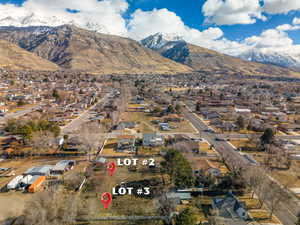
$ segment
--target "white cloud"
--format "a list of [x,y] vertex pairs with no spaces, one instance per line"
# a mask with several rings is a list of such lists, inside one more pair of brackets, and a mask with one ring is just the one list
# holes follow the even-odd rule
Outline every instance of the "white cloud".
[[282,31],[288,31],[299,30],[300,28],[300,26],[296,25],[285,24],[281,25],[280,25],[276,27],[277,30]]
[[290,11],[296,10],[300,10],[300,1],[296,0],[264,0],[264,11],[267,13],[274,14],[287,13]]
[[223,31],[219,28],[215,27],[211,27],[205,30],[201,31],[189,27],[185,25],[181,18],[174,13],[166,9],[155,9],[151,11],[136,10],[132,15],[128,25],[128,31],[129,37],[134,39],[139,40],[156,33],[161,33],[168,34],[171,36],[179,36],[189,43],[197,45],[202,47],[211,49],[215,50],[229,54],[236,54],[236,51],[239,51],[245,47],[245,46],[237,42],[227,40],[223,36]]
[[252,24],[256,22],[256,19],[260,19],[265,20],[266,18],[262,15],[259,0],[207,0],[203,6],[202,11],[206,18],[206,22],[210,23],[214,23],[220,25],[244,24]]
[[246,38],[244,43],[254,48],[277,48],[290,46],[293,44],[293,40],[292,39],[288,37],[287,33],[281,31],[276,29],[270,29],[265,31],[259,36],[254,36],[247,38]]
[[175,35],[181,36],[187,41],[194,43],[198,41],[205,40],[214,40],[218,39],[223,36],[223,31],[219,28],[215,28],[211,27],[206,30],[202,31],[202,32],[196,29],[190,28],[186,26],[179,16],[172,12],[166,9],[155,9],[151,11],[143,11],[138,8],[132,15],[128,25],[129,32],[129,36],[134,39],[139,40],[156,33],[177,34]]
[[292,23],[294,24],[292,25],[296,25],[300,24],[300,18],[296,17],[294,18]]
[[[126,27],[126,23],[122,15],[128,8],[128,4],[126,0],[105,0],[101,1],[93,0],[50,0],[52,1],[44,0],[26,0],[20,7],[12,4],[0,4],[0,25],[13,25],[17,26],[36,25],[46,25],[55,26],[70,23],[83,27],[102,31],[106,33],[122,35],[126,35],[127,30]],[[67,12],[66,9],[78,10],[78,13],[75,14]]]
[[271,14],[285,14],[291,11],[300,11],[300,0],[206,0],[202,8],[202,12],[206,18],[206,22],[213,23],[219,25],[247,24],[251,24],[255,23],[259,19],[264,21],[268,18],[264,15]]

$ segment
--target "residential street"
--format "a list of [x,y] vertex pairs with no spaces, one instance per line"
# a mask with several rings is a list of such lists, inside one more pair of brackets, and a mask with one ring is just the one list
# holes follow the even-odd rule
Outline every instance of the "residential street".
[[91,116],[91,111],[96,108],[99,104],[105,104],[107,101],[111,93],[107,93],[101,100],[85,111],[75,119],[73,120],[65,126],[61,128],[61,130],[62,134],[66,134],[71,133],[77,129],[84,123],[88,121],[90,116]]
[[[238,163],[238,165],[244,168],[250,166],[250,162],[248,161],[238,152],[227,142],[223,141],[216,141],[215,138],[219,136],[218,134],[205,132],[203,131],[210,128],[198,117],[194,114],[187,110],[185,110],[184,114],[188,120],[192,123],[199,132],[203,138],[204,138],[212,145],[213,145],[217,152],[224,157],[230,157],[233,161]],[[281,220],[284,225],[295,225],[297,218],[298,213],[299,215],[300,209],[299,200],[293,196],[286,204],[280,204],[280,208],[275,211],[275,215]]]

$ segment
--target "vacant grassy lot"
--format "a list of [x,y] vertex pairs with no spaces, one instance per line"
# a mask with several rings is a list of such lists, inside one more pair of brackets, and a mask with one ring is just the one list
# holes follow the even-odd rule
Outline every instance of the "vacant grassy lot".
[[253,219],[258,222],[262,224],[264,223],[268,224],[281,224],[281,223],[273,214],[272,218],[269,218],[269,212],[267,210],[261,209],[257,209],[253,210],[249,210],[248,212]]
[[185,120],[184,121],[176,123],[177,122],[171,122],[169,123],[170,127],[175,127],[175,129],[171,129],[170,131],[162,131],[162,133],[197,133],[197,129],[196,131],[189,121]]
[[199,142],[199,148],[200,152],[204,152],[209,154],[209,153],[211,154],[216,152],[214,150],[210,148],[210,144],[209,144],[206,142]]
[[258,199],[256,198],[251,198],[251,193],[247,194],[246,194],[242,196],[238,196],[238,199],[242,202],[244,202],[248,210],[253,209],[259,209],[260,207],[260,203]]
[[233,140],[230,140],[231,144],[233,144],[236,148],[247,147],[251,148],[255,148],[256,146],[247,139],[237,139]]

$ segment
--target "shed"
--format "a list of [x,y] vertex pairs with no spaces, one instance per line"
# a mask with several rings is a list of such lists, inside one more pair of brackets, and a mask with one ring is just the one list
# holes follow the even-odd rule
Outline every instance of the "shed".
[[23,177],[24,176],[20,175],[18,176],[17,176],[10,181],[7,185],[7,189],[12,190],[12,189],[16,189],[18,186],[20,182],[23,178]]
[[72,169],[75,164],[75,161],[73,160],[61,160],[63,161],[59,161],[51,170],[51,174],[62,174],[67,171],[71,169]]
[[48,165],[42,165],[44,166],[33,167],[27,170],[24,174],[25,175],[33,175],[31,176],[37,175],[42,176],[46,176],[50,175],[50,172],[53,167],[54,166]]

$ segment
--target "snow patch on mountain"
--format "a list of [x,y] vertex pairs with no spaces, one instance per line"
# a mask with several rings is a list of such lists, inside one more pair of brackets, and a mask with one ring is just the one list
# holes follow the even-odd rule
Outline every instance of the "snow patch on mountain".
[[93,22],[87,22],[80,24],[76,22],[73,20],[69,20],[59,19],[59,18],[55,16],[47,17],[40,17],[33,13],[30,14],[25,16],[19,16],[13,17],[11,16],[0,19],[0,26],[10,27],[8,26],[17,27],[25,27],[42,26],[46,26],[55,27],[60,26],[65,24],[72,25],[85,29],[101,33],[110,33],[103,25]]
[[184,40],[182,36],[178,36],[177,34],[171,34],[157,33],[155,34],[150,36],[142,40],[141,39],[141,44],[151,49],[156,50],[160,49],[166,45],[167,44],[168,44],[168,48],[171,48],[179,42],[183,42]]
[[282,49],[272,50],[268,48],[266,49],[262,48],[258,48],[256,49],[252,49],[245,52],[237,56],[239,57],[246,60],[256,62],[275,65],[283,67],[290,68],[295,70],[300,71],[300,49]]

